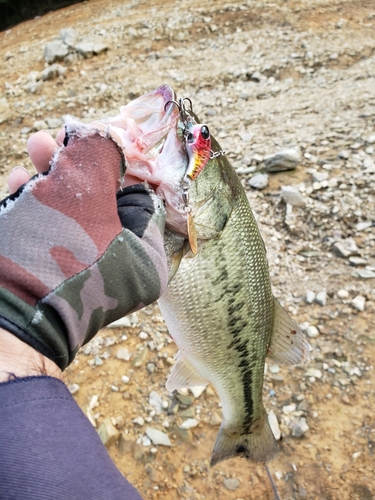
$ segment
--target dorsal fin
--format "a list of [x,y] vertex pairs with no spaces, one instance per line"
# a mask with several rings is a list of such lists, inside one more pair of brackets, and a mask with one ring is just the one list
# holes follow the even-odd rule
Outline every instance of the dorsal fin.
[[305,336],[298,325],[290,317],[278,302],[274,298],[274,327],[269,348],[268,355],[273,360],[282,364],[292,365],[303,362],[309,358],[310,347]]

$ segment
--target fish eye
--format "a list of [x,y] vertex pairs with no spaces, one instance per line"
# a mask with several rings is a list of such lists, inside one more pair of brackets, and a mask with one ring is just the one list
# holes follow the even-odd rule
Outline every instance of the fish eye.
[[210,136],[209,130],[207,126],[205,125],[203,125],[201,129],[201,134],[204,139],[208,139]]

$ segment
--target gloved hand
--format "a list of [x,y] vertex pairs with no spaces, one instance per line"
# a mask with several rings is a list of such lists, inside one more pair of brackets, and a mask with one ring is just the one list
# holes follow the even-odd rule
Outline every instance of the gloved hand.
[[156,300],[165,290],[167,283],[167,268],[163,242],[165,212],[162,202],[150,189],[143,185],[130,186],[118,192],[125,172],[125,159],[115,143],[103,134],[81,124],[70,123],[63,146],[54,154],[48,173],[37,175],[15,193],[0,203],[0,327],[9,331],[57,364],[63,370],[72,361],[79,348],[93,337],[100,328],[125,315]]

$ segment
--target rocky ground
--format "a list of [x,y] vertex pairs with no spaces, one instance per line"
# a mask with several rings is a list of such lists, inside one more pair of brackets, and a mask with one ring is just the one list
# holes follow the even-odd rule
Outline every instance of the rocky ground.
[[[310,364],[299,368],[268,364],[264,388],[265,404],[281,434],[280,454],[268,465],[281,499],[370,500],[375,496],[375,181],[375,7],[372,1],[294,0],[276,2],[171,0],[121,1],[92,0],[22,24],[0,34],[1,85],[0,100],[0,194],[6,196],[6,176],[16,164],[32,169],[26,153],[26,140],[33,131],[44,128],[55,134],[61,125],[61,117],[67,112],[86,122],[116,113],[119,106],[165,82],[173,86],[179,96],[190,96],[196,112],[225,149],[244,184],[267,246],[272,283],[276,297],[304,328],[312,346]],[[164,385],[176,351],[156,304],[128,318],[121,327],[103,330],[78,356],[65,377],[78,402],[105,440],[114,462],[147,499],[274,499],[274,495],[264,467],[233,458],[210,469],[208,463],[221,417],[219,401],[213,389],[169,395]],[[76,33],[70,31],[60,34],[60,30],[75,27]],[[57,38],[61,41],[53,47],[47,44]]]

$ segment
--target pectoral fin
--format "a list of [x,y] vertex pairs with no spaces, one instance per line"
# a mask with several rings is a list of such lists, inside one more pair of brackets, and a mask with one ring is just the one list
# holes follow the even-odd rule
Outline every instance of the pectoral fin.
[[195,369],[186,358],[182,354],[179,350],[176,356],[176,362],[172,369],[167,381],[166,385],[167,391],[172,392],[178,389],[192,387],[207,385],[209,383],[204,379],[197,373]]
[[268,357],[279,363],[290,365],[297,364],[303,362],[309,358],[310,347],[305,336],[300,329],[278,302],[274,298],[274,327],[268,353]]

